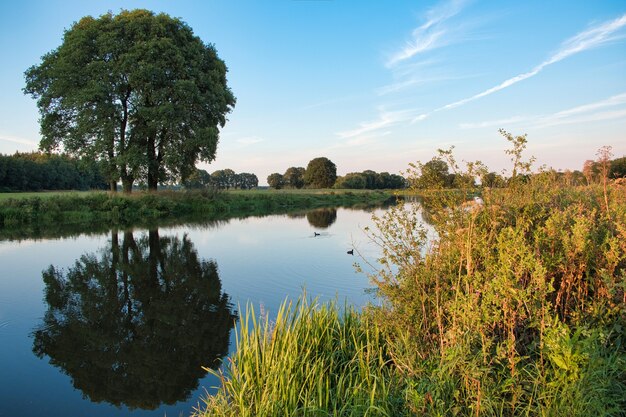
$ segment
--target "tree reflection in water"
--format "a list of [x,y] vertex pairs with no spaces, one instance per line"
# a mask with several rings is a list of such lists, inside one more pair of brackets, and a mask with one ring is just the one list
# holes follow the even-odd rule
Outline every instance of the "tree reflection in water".
[[307,220],[311,226],[320,229],[324,229],[329,227],[336,221],[337,217],[337,210],[334,208],[322,208],[309,211],[306,214]]
[[216,262],[199,259],[198,254],[188,237],[159,236],[158,230],[151,230],[136,240],[132,232],[125,232],[120,246],[118,232],[112,232],[110,246],[99,253],[85,254],[66,271],[50,266],[43,274],[45,297],[48,307],[41,326],[34,331],[33,351],[39,357],[48,356],[51,363],[72,378],[73,385],[92,401],[109,403],[130,408],[154,409],[163,404],[172,404],[188,398],[206,372],[201,366],[217,368],[221,360],[228,352],[230,332],[237,318],[227,294],[222,293]]

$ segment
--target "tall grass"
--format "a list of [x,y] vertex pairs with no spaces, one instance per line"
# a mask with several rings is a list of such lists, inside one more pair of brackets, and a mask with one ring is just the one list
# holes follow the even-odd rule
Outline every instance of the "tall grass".
[[237,335],[237,349],[223,371],[218,373],[222,383],[217,396],[206,398],[205,407],[197,412],[198,416],[401,416],[405,410],[400,382],[396,377],[381,334],[377,327],[350,307],[339,308],[336,303],[319,304],[315,301],[309,303],[304,295],[295,303],[283,303],[275,320],[257,319],[254,309],[250,306],[240,324]]

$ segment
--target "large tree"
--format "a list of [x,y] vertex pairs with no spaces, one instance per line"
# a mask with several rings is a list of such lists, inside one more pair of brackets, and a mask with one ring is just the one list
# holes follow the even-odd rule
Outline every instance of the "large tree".
[[43,56],[41,63],[26,70],[26,92],[38,100],[42,138],[40,148],[49,151],[61,147],[67,152],[106,161],[111,189],[116,189],[117,180],[121,179],[125,191],[131,191],[133,182],[139,179],[145,180],[149,189],[155,190],[159,182],[169,177],[184,179],[193,172],[197,160],[209,162],[214,160],[220,129],[226,123],[226,114],[232,110],[236,101],[226,82],[226,67],[213,46],[206,44],[194,34],[190,27],[178,19],[144,10],[132,10],[106,14],[97,18],[85,17],[66,31],[61,46]]
[[319,157],[310,161],[307,166],[304,176],[305,184],[312,188],[329,188],[333,186],[337,178],[336,169],[336,165],[326,157]]

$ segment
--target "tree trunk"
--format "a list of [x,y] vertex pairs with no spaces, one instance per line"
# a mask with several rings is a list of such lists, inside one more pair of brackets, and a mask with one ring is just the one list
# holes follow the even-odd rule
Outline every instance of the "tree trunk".
[[133,180],[128,176],[123,174],[122,179],[122,186],[123,192],[128,194],[132,192]]
[[118,190],[117,186],[117,182],[112,180],[111,182],[110,180],[110,192],[116,193]]
[[147,181],[148,191],[156,191],[158,184],[158,167],[156,161],[156,150],[155,143],[156,139],[153,133],[148,139],[146,148],[148,163]]

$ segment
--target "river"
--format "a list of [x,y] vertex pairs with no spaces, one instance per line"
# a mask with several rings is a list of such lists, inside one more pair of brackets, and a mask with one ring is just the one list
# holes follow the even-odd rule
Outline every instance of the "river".
[[188,416],[207,392],[214,392],[217,379],[202,370],[202,366],[217,368],[234,347],[236,321],[248,303],[271,316],[286,298],[295,299],[305,289],[308,296],[325,300],[336,299],[358,306],[374,301],[367,276],[354,270],[356,261],[367,269],[366,261],[375,263],[380,251],[367,237],[363,229],[372,225],[372,212],[380,214],[385,210],[330,209],[326,208],[295,214],[244,218],[205,224],[154,228],[150,230],[114,230],[98,235],[83,234],[64,238],[0,242],[0,416]]

